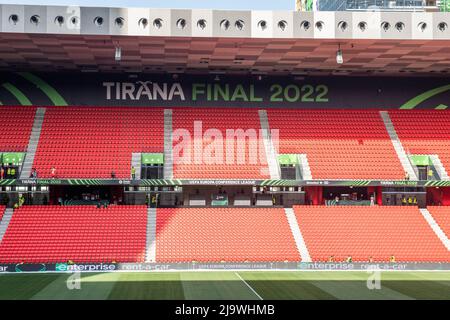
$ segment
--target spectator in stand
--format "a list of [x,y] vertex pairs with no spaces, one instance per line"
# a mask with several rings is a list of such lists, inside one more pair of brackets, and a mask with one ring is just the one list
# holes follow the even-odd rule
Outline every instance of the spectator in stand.
[[410,177],[408,172],[405,172],[405,180],[410,180]]
[[334,263],[335,261],[335,259],[333,255],[329,257],[328,262],[330,263]]
[[352,257],[350,256],[348,256],[346,260],[346,263],[352,263]]
[[114,171],[112,171],[111,174],[111,178],[114,179],[116,178],[116,175]]
[[50,175],[51,173],[51,178],[54,179],[56,178],[56,169],[57,168],[53,167],[51,169]]
[[371,255],[369,258],[369,262],[368,260],[369,263],[373,263],[374,261],[373,257]]
[[395,256],[393,255],[391,255],[389,259],[390,264],[391,263],[395,263],[396,261]]
[[136,170],[134,166],[132,166],[131,171],[132,178],[134,181],[136,174]]
[[36,168],[33,168],[31,174],[30,173],[30,178],[35,179],[37,179],[37,172]]
[[0,168],[0,180],[3,180],[4,179],[5,171],[2,165]]

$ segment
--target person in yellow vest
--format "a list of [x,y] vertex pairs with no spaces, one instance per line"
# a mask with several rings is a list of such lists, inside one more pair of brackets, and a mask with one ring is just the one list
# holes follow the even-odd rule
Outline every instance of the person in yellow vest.
[[407,205],[407,201],[406,197],[403,197],[402,200],[402,205]]
[[18,206],[20,207],[25,203],[25,199],[23,195],[21,197],[20,195],[19,202]]
[[430,168],[428,171],[428,180],[431,180],[433,178],[434,174],[432,169]]
[[413,199],[413,204],[416,205],[418,204],[417,199],[415,196]]
[[413,200],[412,197],[408,197],[408,205],[412,205],[413,204]]
[[136,171],[135,167],[133,166],[132,165],[131,171],[132,179],[134,180],[135,179]]

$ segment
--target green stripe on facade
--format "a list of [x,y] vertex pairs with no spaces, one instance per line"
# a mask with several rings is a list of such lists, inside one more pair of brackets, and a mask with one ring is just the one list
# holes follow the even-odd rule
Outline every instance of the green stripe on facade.
[[409,109],[413,109],[418,105],[424,101],[436,95],[444,92],[450,90],[450,85],[445,85],[428,91],[421,94],[408,101],[399,108],[408,110]]
[[34,84],[45,93],[55,106],[67,106],[68,104],[65,100],[55,89],[42,79],[28,72],[19,72],[18,74],[27,80],[33,83]]
[[18,100],[21,105],[30,106],[32,105],[31,101],[26,97],[24,93],[17,88],[17,87],[10,83],[5,83],[1,86],[4,88],[8,91]]

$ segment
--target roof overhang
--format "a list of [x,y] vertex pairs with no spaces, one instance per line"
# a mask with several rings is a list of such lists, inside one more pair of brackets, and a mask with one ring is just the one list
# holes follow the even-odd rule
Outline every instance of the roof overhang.
[[[308,75],[347,74],[351,75],[366,74],[400,75],[413,73],[419,75],[444,74],[450,71],[450,14],[435,12],[304,12],[282,11],[239,11],[79,7],[0,5],[0,69],[5,70],[116,72],[222,73],[233,74]],[[336,64],[336,51],[340,45],[344,55],[344,64]],[[114,53],[116,46],[122,49],[121,61],[114,61]]]

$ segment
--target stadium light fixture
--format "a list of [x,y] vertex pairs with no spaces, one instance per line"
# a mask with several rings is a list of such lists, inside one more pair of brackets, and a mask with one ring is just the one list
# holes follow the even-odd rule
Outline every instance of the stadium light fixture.
[[116,61],[120,61],[121,59],[121,48],[118,46],[116,46],[115,51],[115,59]]
[[336,62],[339,64],[343,64],[343,53],[341,49],[340,50],[340,45],[339,43],[338,49],[336,53]]

